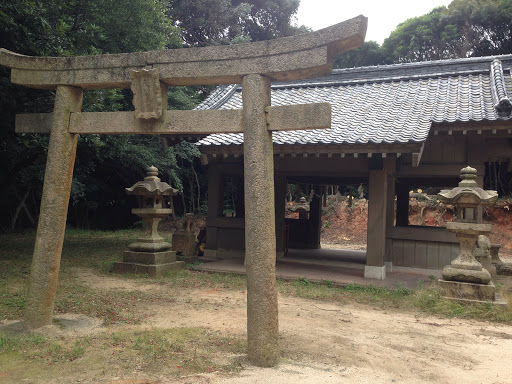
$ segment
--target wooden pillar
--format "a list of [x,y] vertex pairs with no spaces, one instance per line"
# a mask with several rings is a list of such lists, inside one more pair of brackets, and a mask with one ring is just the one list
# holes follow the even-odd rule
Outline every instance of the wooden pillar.
[[309,223],[308,240],[308,249],[320,249],[321,245],[320,244],[321,227],[322,199],[316,195],[321,193],[321,186],[314,186],[315,195],[312,199],[310,203]]
[[397,204],[396,215],[396,226],[409,226],[409,185],[403,180],[398,180],[396,187]]
[[206,225],[207,227],[207,233],[205,251],[205,256],[212,257],[216,257],[217,247],[217,233],[216,218],[222,215],[223,203],[224,179],[218,164],[210,162],[208,170],[208,209]]
[[388,174],[385,167],[381,170],[369,170],[369,188],[368,211],[367,242],[366,262],[364,276],[368,278],[385,279],[386,275],[386,271],[384,262],[385,258],[386,244],[386,222],[387,214]]
[[394,173],[392,173],[387,176],[388,177],[387,184],[388,189],[387,190],[386,215],[386,223],[385,256],[385,261],[390,263],[392,259],[391,255],[392,249],[392,241],[389,237],[389,232],[393,229],[394,225],[395,217],[395,193],[396,179]]
[[[474,168],[478,170],[476,181],[478,187],[483,188],[484,188],[485,165],[485,164],[480,165],[482,166],[474,165],[470,165]],[[480,205],[477,207],[477,211],[476,213],[477,217],[481,218],[483,215],[483,207],[484,206]]]
[[287,181],[286,177],[276,172],[275,177],[275,204],[276,226],[276,250],[278,258],[284,256],[285,227],[286,225],[285,220],[285,216],[287,185]]
[[236,192],[235,196],[236,200],[235,215],[238,218],[244,218],[245,216],[244,198],[243,181],[243,177],[240,175],[233,175],[232,178],[233,182],[236,186]]
[[254,364],[260,366],[275,366],[279,361],[278,304],[275,272],[276,252],[274,186],[273,153],[272,135],[267,129],[265,110],[271,104],[269,78],[255,74],[244,76],[242,85],[244,147],[244,173],[246,214],[245,219],[247,288],[247,323],[249,360]]
[[39,221],[31,269],[24,319],[25,328],[35,329],[52,323],[54,301],[57,287],[61,256],[66,224],[67,215],[77,143],[77,134],[68,134],[68,128],[71,112],[79,112],[81,108],[83,91],[79,88],[68,86],[57,86],[47,158]]

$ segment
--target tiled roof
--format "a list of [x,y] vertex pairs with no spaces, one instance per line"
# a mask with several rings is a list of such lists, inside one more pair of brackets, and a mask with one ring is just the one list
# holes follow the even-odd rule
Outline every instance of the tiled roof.
[[[272,106],[321,102],[329,102],[332,106],[332,124],[330,129],[273,132],[273,142],[278,145],[325,144],[395,144],[421,142],[426,141],[432,123],[511,120],[512,104],[509,97],[512,93],[512,82],[510,72],[512,65],[512,55],[505,56],[449,60],[336,70],[328,76],[289,83],[272,83]],[[231,85],[218,87],[197,109],[242,109],[241,86]],[[197,145],[242,145],[243,134],[212,134],[199,141]]]

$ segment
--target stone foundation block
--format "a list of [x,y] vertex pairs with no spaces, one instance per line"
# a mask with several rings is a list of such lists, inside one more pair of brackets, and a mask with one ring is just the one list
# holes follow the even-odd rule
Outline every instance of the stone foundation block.
[[497,274],[498,275],[512,276],[512,264],[506,263],[508,264],[503,263],[496,266]]
[[465,301],[495,301],[495,287],[493,283],[485,284],[481,284],[460,282],[450,281],[439,279],[438,282],[439,289],[442,296],[447,298]]
[[169,270],[179,269],[184,268],[184,262],[180,261],[176,261],[176,254],[174,251],[154,252],[143,252],[125,251],[123,255],[123,261],[114,263],[113,273],[123,273],[146,274],[153,277],[159,276]]
[[156,252],[145,252],[125,251],[123,255],[123,262],[127,263],[152,264],[163,264],[176,262],[176,252],[172,251]]
[[364,273],[364,277],[366,278],[370,278],[382,280],[386,279],[386,266],[373,266],[365,265]]
[[181,254],[184,255],[187,261],[191,261],[196,258],[195,254],[197,245],[196,240],[196,235],[192,232],[182,231],[176,230],[172,237],[172,250]]
[[152,277],[156,277],[160,276],[167,271],[172,270],[180,269],[184,268],[184,262],[180,261],[177,261],[173,263],[160,264],[156,265],[152,265],[133,263],[118,262],[114,263],[114,273],[125,273],[142,274],[146,274]]

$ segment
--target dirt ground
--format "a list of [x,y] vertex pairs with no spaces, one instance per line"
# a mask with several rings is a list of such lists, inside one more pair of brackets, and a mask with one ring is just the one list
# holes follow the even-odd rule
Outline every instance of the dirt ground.
[[[322,301],[288,297],[279,297],[279,314],[282,363],[276,368],[258,368],[250,366],[244,356],[226,358],[238,358],[244,367],[241,372],[230,377],[214,373],[169,380],[165,375],[146,377],[140,372],[134,377],[109,376],[109,372],[98,378],[92,365],[87,375],[76,382],[87,383],[188,383],[231,384],[238,383],[403,383],[485,383],[508,384],[512,382],[512,327],[468,320],[446,319],[381,310],[361,305],[339,305]],[[140,279],[125,279],[114,276],[97,275],[91,270],[75,267],[72,272],[85,285],[104,290],[139,290],[175,298],[166,305],[141,301],[136,309],[149,315],[140,325],[130,325],[137,328],[205,327],[226,334],[246,336],[246,291],[177,288],[170,293],[167,285]],[[90,332],[110,332],[127,324],[107,328],[95,327]]]

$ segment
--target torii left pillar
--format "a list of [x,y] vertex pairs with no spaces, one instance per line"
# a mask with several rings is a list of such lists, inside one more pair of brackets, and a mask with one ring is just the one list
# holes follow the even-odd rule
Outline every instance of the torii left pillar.
[[57,288],[61,254],[65,231],[67,214],[77,143],[77,134],[68,133],[71,112],[80,112],[82,103],[83,89],[71,86],[57,86],[54,109],[52,117],[50,137],[38,227],[31,269],[31,275],[26,303],[26,308],[24,320],[26,328],[33,329],[52,323],[55,293]]

